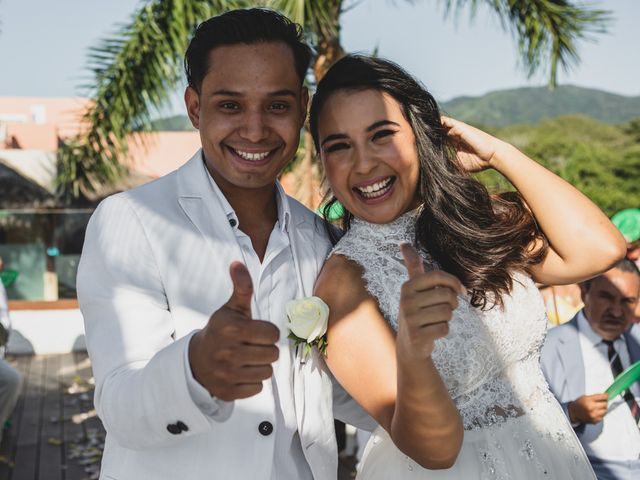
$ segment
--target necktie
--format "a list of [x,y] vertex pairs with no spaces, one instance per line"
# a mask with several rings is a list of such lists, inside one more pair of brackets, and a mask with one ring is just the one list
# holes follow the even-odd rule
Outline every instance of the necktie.
[[[614,347],[614,341],[610,340],[603,340],[603,343],[607,345],[609,361],[614,378],[618,376],[623,370],[622,364],[619,356]],[[637,403],[632,393],[628,389],[623,392],[623,398],[628,405],[637,425],[640,420],[640,407]]]

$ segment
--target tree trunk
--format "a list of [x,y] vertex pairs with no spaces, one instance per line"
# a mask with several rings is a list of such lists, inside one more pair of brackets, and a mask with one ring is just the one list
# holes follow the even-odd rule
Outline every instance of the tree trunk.
[[[304,138],[305,153],[303,159],[293,171],[297,186],[296,198],[308,207],[314,210],[318,208],[322,193],[320,189],[323,174],[319,162],[314,161],[314,149],[313,140],[307,125],[305,129]],[[342,1],[336,1],[335,6],[336,10],[334,30],[335,34],[329,35],[319,31],[318,42],[316,46],[317,56],[312,67],[316,83],[324,76],[331,66],[345,54],[340,42],[339,13]]]
[[314,210],[318,207],[319,175],[315,174],[318,170],[314,164],[313,157],[313,140],[311,135],[306,128],[303,136],[305,149],[302,161],[298,164],[293,172],[297,187],[296,198],[307,207]]
[[334,63],[345,55],[345,52],[340,43],[340,37],[335,38],[321,38],[318,43],[317,50],[318,54],[313,65],[313,71],[317,83],[322,78]]

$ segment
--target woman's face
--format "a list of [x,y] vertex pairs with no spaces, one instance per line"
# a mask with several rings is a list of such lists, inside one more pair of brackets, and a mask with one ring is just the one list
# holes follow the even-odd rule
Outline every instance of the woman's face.
[[372,223],[388,223],[418,205],[415,194],[419,177],[419,164],[414,134],[410,125],[404,116],[401,105],[387,93],[372,89],[364,90],[338,90],[328,98],[319,115],[318,130],[321,157],[327,178],[334,194],[347,210],[357,217]]

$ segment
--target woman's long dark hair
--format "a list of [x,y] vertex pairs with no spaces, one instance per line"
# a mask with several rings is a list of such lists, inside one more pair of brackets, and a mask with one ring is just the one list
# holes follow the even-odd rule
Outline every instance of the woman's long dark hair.
[[[512,290],[512,272],[517,270],[529,272],[532,266],[542,261],[547,253],[548,243],[518,192],[508,192],[491,196],[483,185],[468,174],[459,163],[445,127],[441,125],[440,112],[435,100],[418,81],[396,64],[387,60],[350,54],[337,62],[320,81],[310,109],[310,127],[316,148],[319,152],[318,120],[323,106],[329,97],[338,90],[360,90],[373,89],[388,93],[402,106],[404,114],[414,132],[420,165],[420,174],[416,193],[424,207],[416,222],[416,245],[429,253],[444,270],[458,277],[470,292],[472,305],[482,308],[503,304],[502,296]],[[342,228],[348,229],[353,216],[346,209],[342,219]],[[325,220],[331,207],[337,200],[328,192],[329,201],[324,206]],[[540,239],[541,248],[531,251],[532,241]]]

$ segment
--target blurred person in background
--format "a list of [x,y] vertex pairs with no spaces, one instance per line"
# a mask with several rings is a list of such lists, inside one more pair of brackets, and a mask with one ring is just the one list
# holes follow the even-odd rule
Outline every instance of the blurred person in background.
[[[21,381],[19,373],[10,365],[4,359],[4,350],[9,337],[10,327],[10,322],[7,293],[2,282],[0,280],[0,345],[2,356],[0,359],[0,442],[3,435],[4,427],[15,406],[19,393]],[[2,257],[0,257],[0,272],[4,271],[4,263]]]
[[631,326],[640,291],[640,272],[635,264],[628,259],[624,259],[610,270],[580,285],[585,306],[570,322],[550,330],[541,353],[542,368],[552,391],[562,406],[581,442],[599,480],[640,478],[640,432],[638,428],[640,392],[640,384],[636,383],[620,395],[609,400],[606,390],[621,372],[640,359],[640,335],[638,326]]

